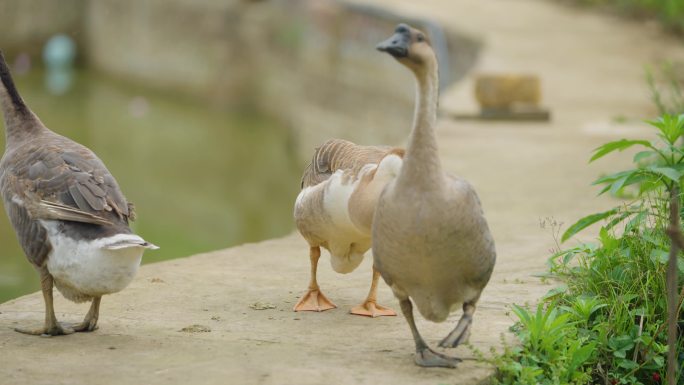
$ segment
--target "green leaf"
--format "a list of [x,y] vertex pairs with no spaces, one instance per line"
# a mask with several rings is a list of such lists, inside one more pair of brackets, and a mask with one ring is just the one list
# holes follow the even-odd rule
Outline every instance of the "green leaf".
[[612,250],[616,248],[619,244],[619,240],[612,236],[604,226],[600,230],[599,235],[599,239],[604,249],[608,250]]
[[662,264],[667,264],[668,262],[669,256],[669,252],[664,250],[658,249],[652,249],[649,256],[652,261]]
[[601,195],[609,190],[613,196],[617,195],[622,188],[631,185],[644,182],[651,179],[660,180],[660,176],[655,175],[653,172],[646,172],[642,169],[634,169],[603,176],[599,178],[592,183],[593,185],[602,184],[606,184],[606,186],[600,191],[598,195]]
[[540,300],[545,301],[549,299],[554,298],[560,295],[565,293],[568,289],[568,285],[562,285],[560,286],[552,289],[547,292]]
[[625,369],[630,370],[631,370],[636,368],[640,366],[632,360],[620,360],[618,366]]
[[605,225],[605,230],[609,230],[616,226],[616,225],[620,223],[630,216],[634,214],[634,212],[630,211],[623,211],[625,212],[621,212],[612,219]]
[[632,162],[637,163],[643,160],[651,157],[655,155],[656,153],[653,151],[642,151],[635,154],[635,155]]
[[520,305],[513,304],[513,309],[512,307],[513,312],[517,315],[523,325],[529,325],[531,322],[531,318],[529,313],[525,308],[518,306]]
[[637,228],[643,221],[645,219],[648,212],[644,210],[639,212],[638,213],[638,214],[631,219],[625,226],[625,231],[627,232]]
[[660,356],[654,356],[653,359],[654,364],[658,367],[664,367],[664,357]]
[[620,191],[627,181],[628,179],[632,174],[629,174],[624,176],[616,181],[612,183],[610,190],[609,190],[611,195],[615,196]]
[[638,170],[626,170],[628,171],[623,171],[607,175],[605,175],[592,182],[592,185],[595,185],[607,183],[612,183],[626,176],[628,176],[634,173],[638,172]]
[[675,169],[670,167],[656,167],[652,166],[645,169],[657,174],[664,176],[673,181],[678,183],[682,177],[682,173]]
[[684,118],[680,115],[673,115],[665,114],[657,120],[651,121],[646,121],[651,125],[659,129],[661,137],[667,142],[671,145],[674,145],[678,138],[683,134],[684,122]]
[[619,208],[614,208],[604,212],[592,214],[584,217],[579,220],[567,229],[564,233],[561,239],[561,242],[564,242],[568,239],[582,230],[600,221],[613,215],[618,212]]
[[574,373],[576,369],[586,362],[592,355],[596,347],[596,342],[592,342],[576,350],[572,356],[568,369],[568,373],[570,374]]
[[639,195],[639,196],[643,196],[645,193],[656,190],[657,188],[665,186],[660,182],[660,178],[658,178],[652,175],[648,175],[652,178],[648,179],[644,179],[644,181],[640,184]]
[[645,140],[632,140],[622,139],[617,141],[609,142],[599,147],[594,150],[594,154],[591,158],[589,162],[593,162],[593,161],[602,157],[614,151],[622,151],[626,149],[635,145],[640,145],[652,148],[651,143]]

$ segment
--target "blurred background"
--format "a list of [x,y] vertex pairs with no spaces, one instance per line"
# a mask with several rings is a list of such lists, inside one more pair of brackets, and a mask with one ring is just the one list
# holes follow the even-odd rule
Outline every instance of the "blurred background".
[[[576,103],[584,95],[596,93],[591,87],[567,93],[556,84],[591,84],[598,70],[605,71],[618,64],[562,56],[583,39],[572,31],[601,30],[581,6],[595,7],[590,11],[630,16],[634,23],[646,23],[644,40],[664,29],[681,34],[684,21],[682,1],[524,1],[523,8],[539,2],[538,20],[520,20],[498,1],[412,1],[366,0],[343,1],[317,0],[3,0],[0,4],[0,48],[5,52],[21,95],[48,127],[93,149],[106,164],[139,214],[134,230],[162,248],[144,255],[144,264],[286,235],[294,229],[291,212],[302,172],[316,145],[333,136],[368,144],[401,144],[406,136],[413,111],[413,83],[410,74],[385,55],[378,54],[373,47],[388,36],[398,22],[409,22],[429,33],[439,58],[443,96],[441,112],[446,115],[475,114],[477,107],[472,90],[474,69],[522,72],[541,77],[542,98],[561,119],[550,121],[551,129],[609,115],[623,121],[655,115],[646,80],[635,90],[622,89],[595,100]],[[3,211],[0,217],[0,303],[38,289],[37,275],[23,255]],[[505,44],[522,32],[532,36],[563,34],[562,45],[546,45],[543,40],[526,39],[527,44]],[[565,24],[544,21],[550,3],[561,3],[568,8]],[[630,66],[630,75],[643,76],[643,62]],[[572,79],[572,62],[587,66]],[[657,67],[669,57],[665,54],[649,58]],[[486,46],[496,48],[496,54],[481,54]],[[492,38],[495,30],[503,38]]]
[[[184,1],[9,0],[0,2],[0,47],[5,53],[21,95],[49,128],[91,148],[108,166],[130,201],[135,203],[139,219],[134,224],[134,230],[162,248],[159,252],[145,254],[144,264],[286,235],[293,230],[292,206],[298,192],[301,173],[317,144],[335,135],[366,143],[399,143],[405,136],[413,100],[412,85],[395,82],[409,77],[374,49],[375,44],[387,36],[399,19],[392,14],[363,6],[324,1]],[[4,212],[0,218],[0,303],[38,289],[38,275],[25,259]],[[454,76],[444,76],[445,82],[457,79],[474,61],[477,42],[459,35],[450,40],[436,25],[429,26],[439,37],[442,60],[448,60],[447,44],[460,43],[466,50],[458,63],[446,64]],[[370,130],[379,126],[397,126],[397,130]]]

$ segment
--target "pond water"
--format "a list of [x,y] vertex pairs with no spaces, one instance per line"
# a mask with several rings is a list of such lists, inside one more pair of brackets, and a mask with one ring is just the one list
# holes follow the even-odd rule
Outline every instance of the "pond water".
[[[137,88],[88,72],[80,72],[74,78],[73,87],[65,94],[58,96],[47,93],[45,75],[40,72],[33,72],[15,79],[23,98],[48,127],[89,147],[102,159],[116,178],[129,201],[135,202],[138,219],[133,225],[135,231],[149,241],[161,246],[161,250],[144,253],[143,264],[165,260],[283,235],[293,230],[292,205],[298,192],[302,165],[298,161],[296,145],[289,129],[268,118],[255,113],[205,105],[166,93]],[[38,276],[21,251],[4,211],[0,207],[0,302],[39,290]],[[0,145],[4,150],[4,131],[0,137]]]

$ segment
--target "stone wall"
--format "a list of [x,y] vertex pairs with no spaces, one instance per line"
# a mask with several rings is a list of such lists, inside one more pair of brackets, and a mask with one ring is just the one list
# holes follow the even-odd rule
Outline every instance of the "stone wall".
[[[439,57],[443,87],[463,76],[476,60],[480,42],[455,31],[447,31],[429,21],[406,18],[380,9],[347,4],[343,1],[325,0],[279,0],[257,1],[235,0],[69,0],[61,3],[71,5],[54,14],[63,15],[31,32],[29,28],[11,28],[14,41],[32,42],[54,31],[66,30],[77,36],[82,54],[89,66],[123,80],[193,97],[216,106],[251,106],[280,118],[294,127],[292,142],[302,149],[303,157],[308,157],[313,146],[330,137],[341,137],[364,143],[401,143],[408,133],[413,109],[413,77],[390,57],[375,50],[375,45],[390,35],[398,22],[408,22],[428,32]],[[18,21],[37,15],[30,8],[41,8],[40,17],[50,14],[55,3],[49,0],[8,0]],[[0,12],[0,27],[6,17]]]
[[27,52],[34,55],[39,54],[45,41],[51,36],[57,33],[63,33],[68,34],[78,41],[82,41],[84,34],[81,25],[88,0],[1,0],[0,5],[0,46],[9,56],[21,52]]
[[238,27],[233,19],[239,15],[242,2],[234,0],[221,1],[151,0],[95,0],[90,2],[85,19],[87,38],[86,52],[91,66],[114,76],[146,85],[209,99],[214,98],[218,95],[240,97],[232,91],[242,78],[235,68],[244,69],[240,62],[240,39],[236,36]]

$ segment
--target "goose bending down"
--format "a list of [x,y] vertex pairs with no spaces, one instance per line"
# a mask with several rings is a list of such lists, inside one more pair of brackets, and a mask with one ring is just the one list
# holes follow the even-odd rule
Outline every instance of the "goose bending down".
[[[158,248],[132,233],[128,224],[134,217],[133,206],[125,199],[116,181],[99,158],[87,148],[49,130],[22,100],[14,84],[4,57],[0,51],[0,102],[4,116],[6,135],[6,148],[0,163],[0,190],[6,211],[27,258],[39,272],[45,305],[45,325],[37,329],[16,328],[18,332],[36,335],[61,335],[95,330],[98,321],[101,296],[120,291],[130,283],[138,269],[144,249]],[[93,301],[83,322],[72,327],[57,323],[53,307],[53,284],[68,299],[75,302]]]
[[[302,189],[295,203],[294,216],[298,230],[310,245],[311,278],[308,290],[295,306],[294,311],[323,311],[337,307],[319,290],[316,275],[321,246],[329,250],[333,269],[337,272],[345,274],[357,268],[371,245],[371,228],[377,197],[388,182],[396,177],[402,163],[403,150],[398,148],[362,146],[340,139],[333,139],[326,142],[315,151],[312,161],[305,170],[302,180]],[[395,316],[395,312],[376,303],[376,296],[379,273],[373,268],[371,288],[365,301],[351,310],[352,314],[374,317],[381,316]]]
[[372,243],[375,266],[400,302],[401,308],[413,335],[416,349],[415,362],[422,366],[455,367],[459,359],[440,354],[430,349],[419,334],[414,321],[412,300],[423,317],[434,322],[443,322],[452,310],[462,304],[463,314],[453,331],[439,343],[443,347],[455,347],[468,338],[477,302],[492,273],[496,257],[494,243],[475,191],[467,181],[444,173],[438,154],[434,130],[438,97],[438,70],[436,57],[425,34],[404,24],[396,27],[394,35],[377,46],[378,50],[388,53],[414,73],[417,85],[417,97],[414,120],[401,170],[396,178],[387,185],[378,200],[372,231]]

